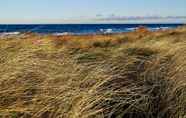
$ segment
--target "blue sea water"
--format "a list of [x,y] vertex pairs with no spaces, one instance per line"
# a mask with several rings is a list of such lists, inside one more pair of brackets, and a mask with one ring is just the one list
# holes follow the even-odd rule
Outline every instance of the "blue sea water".
[[75,34],[79,35],[84,34],[89,34],[108,33],[117,33],[134,31],[137,27],[141,26],[145,26],[146,27],[150,30],[155,31],[153,30],[166,29],[175,28],[184,24],[44,24],[30,25],[26,24],[16,25],[9,25],[1,24],[0,27],[0,34],[6,33],[9,34],[16,34],[20,33],[31,32],[45,34],[63,35],[64,34]]

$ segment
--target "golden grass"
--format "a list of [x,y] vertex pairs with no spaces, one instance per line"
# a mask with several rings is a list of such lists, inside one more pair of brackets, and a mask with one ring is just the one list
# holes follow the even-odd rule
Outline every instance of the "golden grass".
[[151,32],[145,30],[128,33],[109,35],[68,36],[42,36],[30,34],[26,34],[17,38],[7,38],[5,37],[0,39],[0,117],[15,118],[103,118],[186,118],[186,37],[186,28],[182,27],[174,30]]

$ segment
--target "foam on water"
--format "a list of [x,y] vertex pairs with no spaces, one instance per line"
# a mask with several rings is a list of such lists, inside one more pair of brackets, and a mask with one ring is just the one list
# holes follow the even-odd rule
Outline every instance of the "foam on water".
[[100,29],[100,32],[104,34],[107,34],[114,33],[113,29]]
[[71,35],[74,33],[65,32],[59,33],[61,32],[57,33],[53,33],[53,35],[58,36]]
[[127,31],[134,31],[138,28],[136,27],[132,28],[126,28]]
[[0,33],[0,34],[7,35],[17,35],[21,33],[19,32],[3,32],[5,33]]

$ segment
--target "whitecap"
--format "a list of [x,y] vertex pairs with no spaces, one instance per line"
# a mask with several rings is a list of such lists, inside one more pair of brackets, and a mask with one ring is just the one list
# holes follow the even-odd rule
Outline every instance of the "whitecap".
[[101,32],[105,34],[108,34],[113,33],[113,29],[100,29],[100,33]]
[[127,31],[133,31],[137,29],[136,27],[132,28],[126,28]]
[[2,32],[4,33],[0,33],[2,35],[6,35],[4,36],[9,35],[17,35],[21,33],[19,32]]
[[63,32],[61,33],[53,33],[53,35],[58,36],[71,35],[72,33],[67,32]]
[[152,28],[148,28],[152,31],[156,31],[162,29],[159,27],[156,27]]
[[164,30],[171,29],[171,27],[159,27]]

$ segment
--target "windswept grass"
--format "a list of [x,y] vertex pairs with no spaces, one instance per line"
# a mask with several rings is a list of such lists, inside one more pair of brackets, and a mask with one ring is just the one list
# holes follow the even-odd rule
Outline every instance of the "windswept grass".
[[186,31],[186,27],[173,30],[150,32],[146,30],[120,34],[108,35],[70,36],[39,36],[26,33],[23,37],[7,39],[2,37],[0,40],[0,117],[15,118],[103,118],[186,118]]

